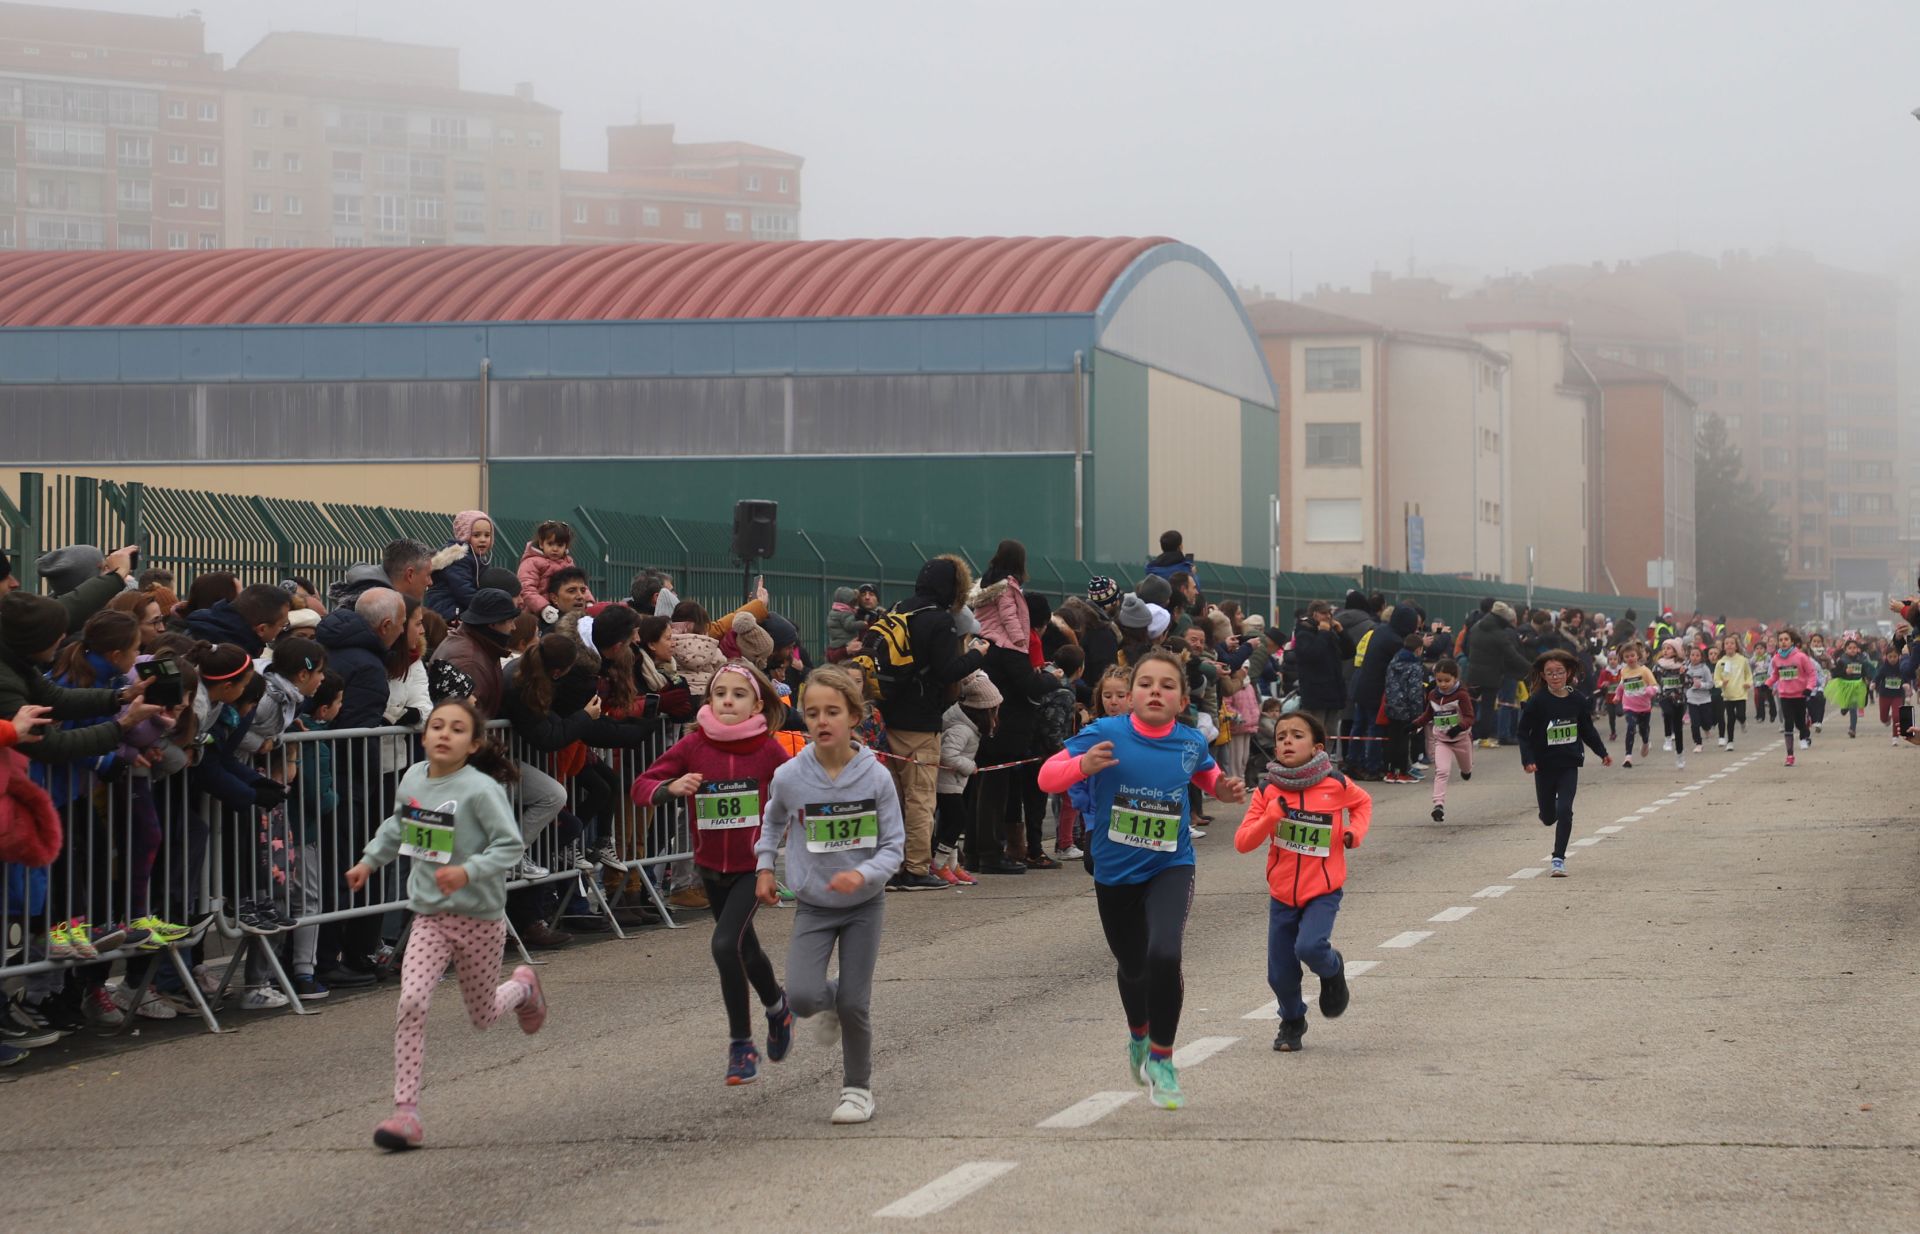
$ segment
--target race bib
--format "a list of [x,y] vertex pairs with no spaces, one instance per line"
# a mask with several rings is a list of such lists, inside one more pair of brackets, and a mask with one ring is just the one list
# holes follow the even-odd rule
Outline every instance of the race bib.
[[1546,731],[1548,745],[1553,746],[1573,744],[1578,742],[1578,726],[1577,721],[1549,723]]
[[1181,819],[1179,804],[1135,793],[1118,792],[1110,812],[1109,838],[1116,843],[1158,852],[1172,852],[1178,848]]
[[802,808],[807,850],[813,853],[828,853],[878,848],[877,802],[873,799],[862,799],[857,801],[810,804]]
[[1660,680],[1663,689],[1671,691],[1676,691],[1683,688],[1683,679],[1676,676],[1663,676]]
[[1883,688],[1889,690],[1898,690],[1902,688],[1902,678],[1895,676],[1884,679]]
[[411,858],[438,864],[450,863],[453,854],[455,818],[453,814],[412,805],[401,806],[402,834],[400,853]]
[[1283,817],[1276,825],[1275,843],[1280,848],[1299,855],[1324,858],[1330,856],[1333,818],[1330,814],[1285,807]]
[[1796,680],[1798,676],[1798,666],[1788,665],[1779,667],[1778,674],[1780,680]]
[[1628,693],[1636,694],[1644,692],[1646,688],[1646,682],[1641,678],[1636,678],[1625,681],[1623,685],[1624,690]]
[[704,831],[727,830],[758,827],[761,821],[761,801],[757,781],[747,780],[705,782],[695,796],[695,816],[698,829]]
[[1460,723],[1460,716],[1455,712],[1441,713],[1436,712],[1434,716],[1434,726],[1437,731],[1444,732],[1450,732],[1457,729]]
[[1861,674],[1861,667],[1856,664],[1849,664],[1845,666],[1845,676],[1849,678],[1859,677]]

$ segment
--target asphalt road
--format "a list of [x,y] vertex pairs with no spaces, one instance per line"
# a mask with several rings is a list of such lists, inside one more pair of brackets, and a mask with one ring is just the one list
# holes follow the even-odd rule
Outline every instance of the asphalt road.
[[[371,1127],[390,1110],[392,988],[328,1002],[318,1017],[233,1013],[237,1035],[145,1031],[131,1048],[64,1042],[0,1090],[0,1231],[588,1230],[1265,1231],[1920,1230],[1920,979],[1916,979],[1920,836],[1908,814],[1920,749],[1893,748],[1877,725],[1857,742],[1830,728],[1790,771],[1777,740],[1625,769],[1588,764],[1567,880],[1545,877],[1547,838],[1513,751],[1487,752],[1472,783],[1455,786],[1446,825],[1428,821],[1428,788],[1377,786],[1374,832],[1357,853],[1335,937],[1349,961],[1373,961],[1339,1022],[1313,1017],[1302,1054],[1272,1053],[1261,856],[1234,854],[1226,821],[1200,844],[1199,887],[1188,932],[1182,1081],[1190,1104],[1178,1113],[1149,1108],[1125,1074],[1125,1031],[1088,885],[1079,868],[987,881],[978,890],[891,896],[875,1001],[877,1118],[864,1128],[829,1126],[840,1071],[804,1028],[793,1056],[747,1088],[724,1088],[725,1030],[704,927],[572,948],[543,968],[553,1014],[540,1036],[467,1030],[452,983],[442,986],[429,1031],[424,1151],[389,1157],[370,1147]],[[763,910],[759,929],[780,966],[790,914]]]

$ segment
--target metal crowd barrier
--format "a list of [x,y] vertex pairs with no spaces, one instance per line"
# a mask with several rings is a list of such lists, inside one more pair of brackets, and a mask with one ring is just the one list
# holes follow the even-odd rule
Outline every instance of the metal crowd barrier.
[[[400,775],[419,757],[415,731],[402,728],[292,731],[267,752],[241,758],[289,786],[286,802],[272,811],[231,808],[203,790],[189,770],[126,768],[102,777],[88,761],[30,765],[59,808],[64,835],[59,856],[45,870],[0,863],[0,983],[46,994],[70,979],[96,984],[120,968],[126,1028],[155,981],[191,1003],[211,1032],[222,1031],[215,1009],[234,983],[278,987],[298,1014],[314,1013],[297,995],[290,974],[297,959],[312,960],[320,930],[406,909],[408,860],[397,859],[352,893],[341,877],[390,812]],[[526,867],[509,881],[509,937],[527,963],[537,963],[520,938],[519,922],[599,919],[602,931],[624,939],[632,927],[655,924],[680,929],[662,886],[665,868],[692,861],[691,820],[684,800],[655,808],[632,804],[630,782],[681,734],[669,728],[635,748],[534,751],[502,720],[489,726],[522,765],[523,780],[508,790],[529,840]],[[52,954],[52,930],[74,918],[86,918],[95,938],[149,916],[188,929],[184,937],[102,948],[95,958]],[[266,933],[243,926],[241,908],[262,901],[296,925]],[[618,865],[587,864],[586,840],[604,834],[615,843]],[[195,961],[218,948],[230,949],[224,975],[214,978]]]

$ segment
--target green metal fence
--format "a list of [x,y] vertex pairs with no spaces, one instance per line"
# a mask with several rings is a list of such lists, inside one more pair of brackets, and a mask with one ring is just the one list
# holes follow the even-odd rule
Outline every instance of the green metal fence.
[[[1507,601],[1517,609],[1527,600],[1528,590],[1524,583],[1505,583],[1459,577],[1409,574],[1367,567],[1363,572],[1360,588],[1370,594],[1377,592],[1392,600],[1406,598],[1418,603],[1431,616],[1457,628],[1470,610],[1476,609],[1481,598],[1490,596]],[[1615,618],[1630,607],[1644,618],[1659,611],[1657,601],[1653,597],[1605,594],[1537,587],[1531,591],[1534,606],[1554,608],[1578,607],[1590,614],[1602,613]]]

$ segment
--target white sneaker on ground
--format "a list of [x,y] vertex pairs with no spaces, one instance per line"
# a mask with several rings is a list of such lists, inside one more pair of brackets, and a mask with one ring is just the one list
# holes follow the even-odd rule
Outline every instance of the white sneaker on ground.
[[831,1117],[831,1122],[836,1125],[862,1124],[871,1120],[875,1111],[875,1104],[872,1091],[866,1088],[844,1087],[839,1102]]
[[239,1004],[242,1010],[267,1010],[285,1008],[290,1000],[280,991],[268,985],[249,988],[242,997]]

